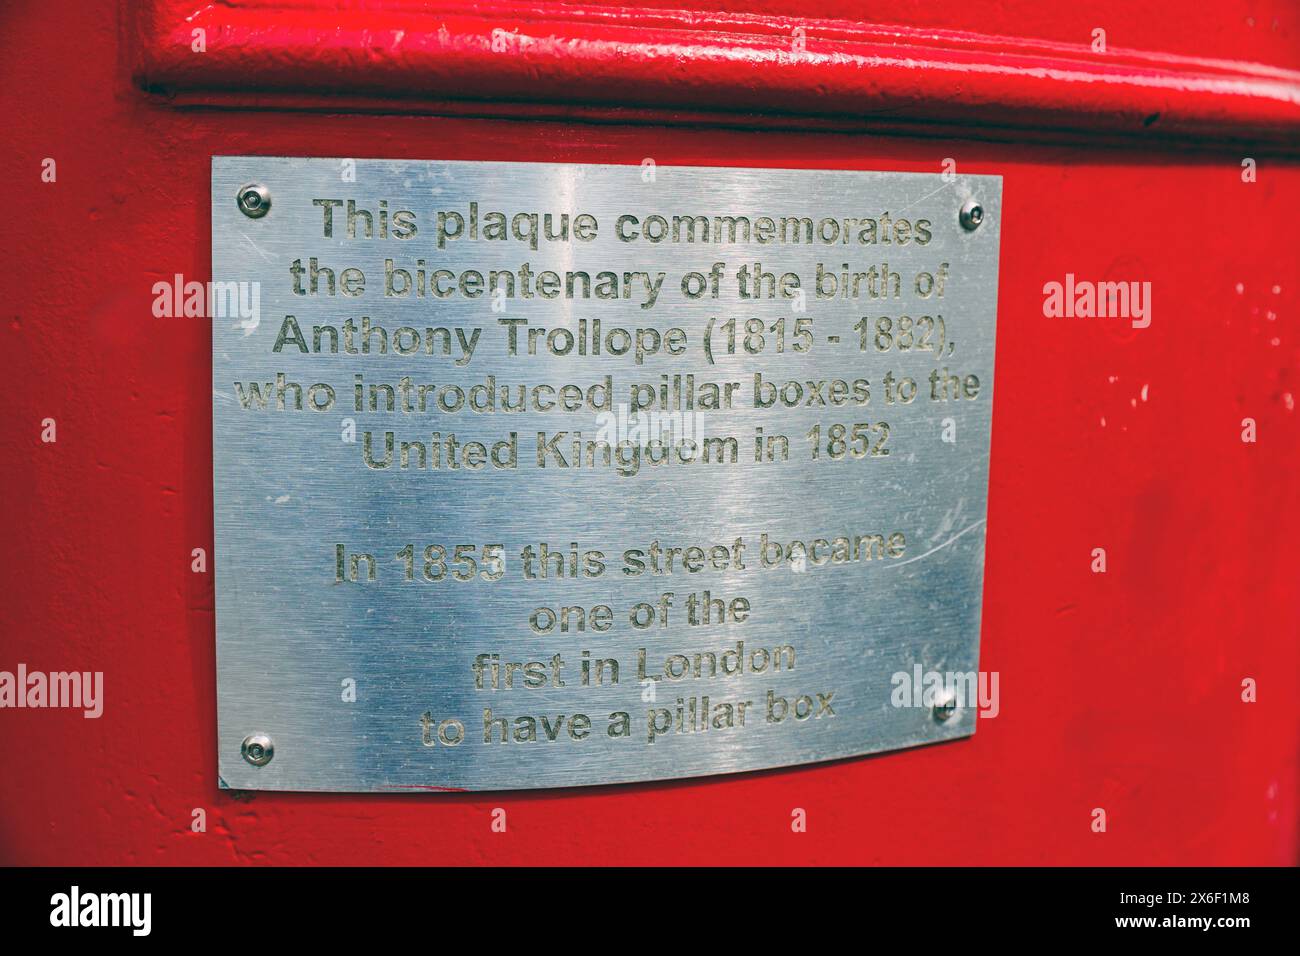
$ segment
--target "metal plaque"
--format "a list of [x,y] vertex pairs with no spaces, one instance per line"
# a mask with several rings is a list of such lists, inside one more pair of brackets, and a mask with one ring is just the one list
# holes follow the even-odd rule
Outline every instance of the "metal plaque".
[[993,379],[1001,177],[852,171],[252,157],[212,160],[212,282],[204,291],[213,318],[213,448],[220,781],[225,788],[352,791],[537,788],[676,778],[809,763],[968,736],[985,701],[976,698]]

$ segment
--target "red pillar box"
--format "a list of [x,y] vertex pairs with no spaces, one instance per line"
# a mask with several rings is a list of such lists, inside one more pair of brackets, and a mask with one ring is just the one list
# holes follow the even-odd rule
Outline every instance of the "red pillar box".
[[[1292,3],[1230,0],[1186,17],[1180,3],[1012,7],[978,0],[924,4],[799,4],[407,3],[54,3],[5,14],[5,382],[0,705],[0,861],[13,864],[1295,864],[1300,537],[1296,216],[1300,211],[1300,23]],[[707,471],[713,464],[570,473],[536,448],[536,431],[574,430],[637,394],[673,405],[734,379],[736,405],[704,420],[748,435],[784,424],[793,458]],[[419,401],[420,374],[439,385],[551,387],[525,400],[575,404],[571,422],[519,427],[456,410],[380,418],[370,401]],[[673,215],[743,215],[816,231],[771,248],[672,243]],[[771,304],[709,311],[711,268],[725,290],[742,265],[773,272]],[[327,403],[319,368],[329,368],[337,409],[245,415],[232,385],[267,382],[271,397]],[[906,286],[905,305],[818,297],[816,263],[836,282]],[[209,281],[260,281],[258,318],[237,312],[216,317]],[[930,670],[970,672],[982,694],[959,705],[920,698]],[[621,706],[607,685],[581,695],[582,652],[621,664]],[[522,213],[569,215],[566,253],[530,239]],[[566,275],[604,261],[610,306],[566,290]],[[756,374],[798,396],[755,419]],[[663,234],[635,189],[657,175]],[[915,379],[915,406],[885,390],[889,371]],[[493,465],[493,443],[514,430],[517,466]],[[590,354],[630,330],[625,360]],[[491,271],[516,283],[493,312]],[[401,454],[447,466],[398,473]],[[714,317],[713,364],[694,351]],[[381,474],[384,432],[395,432],[392,472]],[[619,395],[603,410],[598,386],[608,371]],[[617,740],[610,715],[626,710],[631,740]],[[856,380],[869,382],[870,404],[851,405]],[[695,298],[672,270],[702,275]],[[588,259],[577,216],[594,220]],[[765,568],[762,533],[783,549]]]

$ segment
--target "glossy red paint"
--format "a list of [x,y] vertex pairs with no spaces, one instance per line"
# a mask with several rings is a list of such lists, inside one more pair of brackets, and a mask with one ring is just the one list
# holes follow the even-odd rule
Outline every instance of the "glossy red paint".
[[[1113,144],[1055,144],[989,127],[923,92],[908,120],[945,119],[909,137],[869,118],[873,92],[844,96],[846,133],[799,116],[755,117],[762,97],[733,101],[748,117],[715,109],[732,93],[685,53],[672,59],[698,97],[637,103],[638,112],[588,108],[579,75],[537,82],[569,103],[496,105],[396,100],[389,47],[300,51],[302,83],[272,82],[292,74],[290,58],[259,73],[270,46],[214,62],[175,89],[225,91],[199,109],[136,86],[148,33],[107,6],[57,1],[2,13],[5,150],[0,156],[6,200],[0,238],[6,258],[0,361],[9,396],[1,427],[0,668],[104,670],[106,713],[96,721],[65,711],[0,711],[0,863],[877,863],[1288,864],[1297,862],[1300,582],[1300,433],[1295,405],[1300,386],[1300,165],[1294,152],[1295,117],[1278,97],[1227,94],[1227,116],[1197,104],[1202,94],[1169,92],[1159,112],[1188,119],[1178,141],[1156,139],[1159,122]],[[828,765],[677,783],[524,794],[236,795],[216,789],[212,578],[190,572],[191,548],[211,548],[210,334],[202,320],[152,318],[152,283],[178,274],[209,275],[208,164],[213,153],[483,159],[911,170],[937,172],[947,156],[964,172],[1002,174],[1005,205],[981,667],[1001,673],[1002,711],[967,741]],[[1263,61],[1292,69],[1296,51],[1244,17],[1277,15],[1295,40],[1293,6],[1241,1],[1165,37],[1147,21],[1174,22],[1178,4],[1102,5],[1097,16],[1113,38],[1129,29],[1161,53]],[[1151,328],[1042,317],[1043,284],[1066,275],[1153,282]],[[1241,182],[1242,150],[1213,144],[1276,126],[1254,184]],[[970,3],[926,5],[926,29],[976,30]],[[838,66],[789,79],[794,112],[813,99],[818,77],[844,94]],[[1049,30],[1025,35],[1079,45],[1075,5]],[[1012,8],[982,4],[997,30],[1016,31]],[[319,98],[331,82],[351,95],[335,113]],[[1082,98],[1077,129],[1095,128],[1096,102]],[[244,3],[196,9],[196,17],[244,14]],[[474,94],[510,93],[522,80],[514,73]],[[1093,547],[1108,549],[1108,574],[1089,572]],[[490,832],[491,808],[507,809],[508,833]],[[1240,442],[1242,418],[1258,421],[1258,443]],[[790,832],[794,807],[808,811],[808,833]],[[1241,702],[1242,679],[1258,681],[1258,703]],[[43,158],[57,159],[57,183],[40,181]],[[1107,809],[1108,832],[1091,832],[1093,808]],[[58,442],[40,442],[45,417],[57,419]],[[193,809],[206,809],[208,832],[191,832]],[[824,7],[828,19],[851,13],[839,0]],[[900,21],[922,5],[896,5]]]
[[[358,2],[287,4],[278,0],[254,0],[196,8],[186,0],[156,0],[139,22],[139,79],[164,90],[374,94],[401,100],[426,96],[780,112],[802,115],[866,116],[909,127],[938,122],[1032,130],[1048,127],[1300,145],[1300,75],[1295,51],[1265,43],[1259,49],[1282,65],[1174,52],[1167,44],[1139,50],[1129,46],[1133,16],[1105,6],[1094,23],[1064,40],[1038,38],[1013,27],[1007,33],[869,22],[834,4],[815,15],[774,3],[758,13],[739,3],[691,10],[553,2]],[[1263,36],[1296,35],[1296,10],[1275,3]],[[1103,30],[1100,53],[1093,30]]]

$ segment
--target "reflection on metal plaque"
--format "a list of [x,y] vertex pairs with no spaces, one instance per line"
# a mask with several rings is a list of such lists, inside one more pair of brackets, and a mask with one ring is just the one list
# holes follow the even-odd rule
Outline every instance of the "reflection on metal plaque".
[[565,786],[696,776],[820,761],[971,735],[981,705],[978,665],[1001,200],[1001,178],[849,171],[218,157],[212,169],[214,463],[220,774],[224,787],[290,790],[498,789]]

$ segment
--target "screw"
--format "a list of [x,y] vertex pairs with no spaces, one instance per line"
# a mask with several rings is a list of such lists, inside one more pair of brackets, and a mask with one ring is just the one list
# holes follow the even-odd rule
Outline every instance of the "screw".
[[984,217],[983,207],[976,201],[972,199],[966,201],[960,210],[959,217],[960,223],[964,229],[971,231],[975,230],[982,224]]
[[951,719],[958,710],[958,704],[955,695],[949,695],[941,700],[937,701],[932,708],[932,715],[935,721],[940,723],[944,723]]
[[242,186],[237,192],[237,203],[240,210],[250,218],[260,218],[268,214],[271,204],[271,196],[269,190],[264,185],[257,183],[252,183]]
[[259,767],[264,766],[270,762],[274,754],[274,743],[268,735],[259,733],[250,735],[244,739],[241,745],[241,755],[251,764]]

